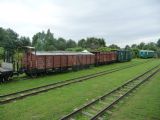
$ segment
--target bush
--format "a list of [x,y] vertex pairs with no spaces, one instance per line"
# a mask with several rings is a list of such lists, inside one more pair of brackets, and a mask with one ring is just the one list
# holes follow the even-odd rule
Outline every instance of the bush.
[[4,48],[2,47],[0,47],[0,60],[3,59],[4,53]]
[[67,48],[66,51],[71,51],[80,52],[84,50],[82,47],[76,47],[74,48]]

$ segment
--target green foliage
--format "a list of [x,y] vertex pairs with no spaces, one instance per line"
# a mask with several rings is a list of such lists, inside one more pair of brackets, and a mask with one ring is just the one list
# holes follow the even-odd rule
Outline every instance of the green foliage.
[[109,46],[109,48],[114,49],[120,49],[120,47],[114,44],[113,44]]
[[133,49],[138,48],[136,44],[132,44],[131,47]]
[[44,44],[44,50],[47,51],[51,51],[56,50],[56,46],[55,48],[56,44],[56,40],[54,39],[53,32],[52,34],[48,28],[47,34],[45,35]]
[[78,41],[78,46],[84,48],[86,48],[86,40],[84,39],[82,39]]
[[143,50],[145,46],[145,44],[146,43],[142,42],[137,46],[138,48]]
[[[1,59],[3,56],[7,57],[7,60],[11,59],[13,57],[17,50],[18,49],[22,48],[22,46],[30,46],[31,44],[29,37],[23,37],[25,36],[18,38],[18,36],[19,36],[16,32],[11,29],[6,29],[0,28],[0,47],[1,47],[5,48],[3,49],[3,53],[1,53]],[[6,52],[5,56],[4,54],[4,50]]]
[[139,56],[139,49],[137,48],[132,48],[132,57],[134,58],[138,58]]
[[86,46],[87,48],[96,49],[100,47],[105,47],[105,42],[103,38],[99,38],[91,37],[92,38],[87,38],[86,42]]
[[74,48],[67,48],[66,51],[71,51],[80,52],[84,50],[82,47],[76,47]]
[[99,38],[92,37],[88,38],[86,40],[84,39],[80,39],[82,40],[78,41],[78,46],[83,48],[87,48],[88,50],[88,48],[92,50],[93,50],[97,49],[101,47],[105,47],[105,43],[106,44],[104,39],[103,38]]
[[65,50],[66,48],[66,40],[63,38],[58,38],[57,42],[57,46],[56,46],[58,50]]
[[33,39],[32,42],[32,47],[33,45],[36,49],[37,50],[42,51],[40,50],[44,50],[45,36],[45,35],[44,31],[40,32],[39,32],[34,35],[32,39]]
[[112,49],[108,47],[100,47],[98,48],[94,51],[105,52],[113,50]]
[[0,47],[0,60],[3,59],[4,55],[3,57],[4,53],[4,48],[2,47]]
[[70,39],[66,42],[66,48],[73,48],[77,47],[77,46],[76,42]]
[[54,34],[50,32],[50,30],[48,29],[46,34],[44,31],[37,33],[33,36],[32,45],[32,46],[36,47],[36,50],[42,51],[46,51],[61,50],[65,50],[67,48],[73,48],[77,46],[76,42],[72,40],[71,39],[67,41],[63,38],[61,37],[57,39],[54,38]]
[[158,39],[157,44],[157,45],[160,49],[160,39]]
[[147,49],[151,50],[156,51],[157,49],[156,43],[152,42],[149,43],[143,48],[147,50]]
[[125,50],[131,50],[131,47],[128,45],[126,45],[125,48]]
[[31,46],[31,42],[29,37],[22,36],[21,38],[20,36],[19,42],[20,46]]

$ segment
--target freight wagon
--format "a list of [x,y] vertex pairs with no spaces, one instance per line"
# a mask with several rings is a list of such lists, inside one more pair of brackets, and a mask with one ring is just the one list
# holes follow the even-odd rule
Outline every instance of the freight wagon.
[[118,50],[117,53],[117,61],[120,62],[124,62],[129,61],[133,58],[132,57],[131,51],[127,50]]
[[139,57],[142,58],[151,58],[155,57],[155,52],[150,50],[140,50],[139,53]]
[[77,70],[82,68],[89,67],[89,66],[94,64],[95,62],[95,58],[94,54],[87,52],[88,53],[80,52],[70,52],[60,51],[52,52],[54,51],[48,52],[43,52],[41,51],[33,52],[30,50],[31,51],[27,51],[24,55],[22,63],[23,63],[23,70],[27,75],[31,76],[35,76],[39,74],[46,73],[54,71],[62,71],[66,70],[71,69]]
[[9,78],[13,76],[13,71],[14,73],[13,67],[14,66],[10,63],[3,62],[0,68],[0,82],[3,82],[9,80]]
[[116,51],[113,51],[109,52],[93,52],[94,55],[95,53],[95,65],[102,65],[115,62],[117,61],[117,52]]

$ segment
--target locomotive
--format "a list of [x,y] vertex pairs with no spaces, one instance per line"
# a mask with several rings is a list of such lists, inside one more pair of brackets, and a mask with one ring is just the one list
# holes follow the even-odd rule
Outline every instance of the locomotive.
[[29,76],[33,77],[49,73],[66,71],[67,70],[77,70],[90,67],[91,66],[97,66],[105,64],[113,63],[118,62],[123,62],[130,61],[132,58],[131,52],[126,50],[121,50],[105,52],[91,52],[85,51],[79,52],[59,51],[36,51],[34,47],[26,46],[24,49],[23,57],[22,57],[21,61],[9,63],[8,62],[4,60],[0,68],[0,82],[8,81],[13,75],[17,74],[26,73],[27,76]]

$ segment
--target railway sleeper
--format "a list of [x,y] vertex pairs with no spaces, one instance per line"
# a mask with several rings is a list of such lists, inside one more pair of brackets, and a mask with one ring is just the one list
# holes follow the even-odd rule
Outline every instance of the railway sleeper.
[[100,104],[107,105],[107,103],[103,101],[99,101]]
[[100,117],[96,118],[99,120],[104,120],[104,118]]
[[95,111],[100,111],[102,109],[92,106],[91,105],[91,109],[93,109]]
[[94,109],[91,108],[87,110],[86,111],[92,114],[96,114],[98,111]]
[[82,111],[82,115],[83,114],[88,117],[89,117],[89,118],[94,116],[94,115],[88,112],[84,111]]

